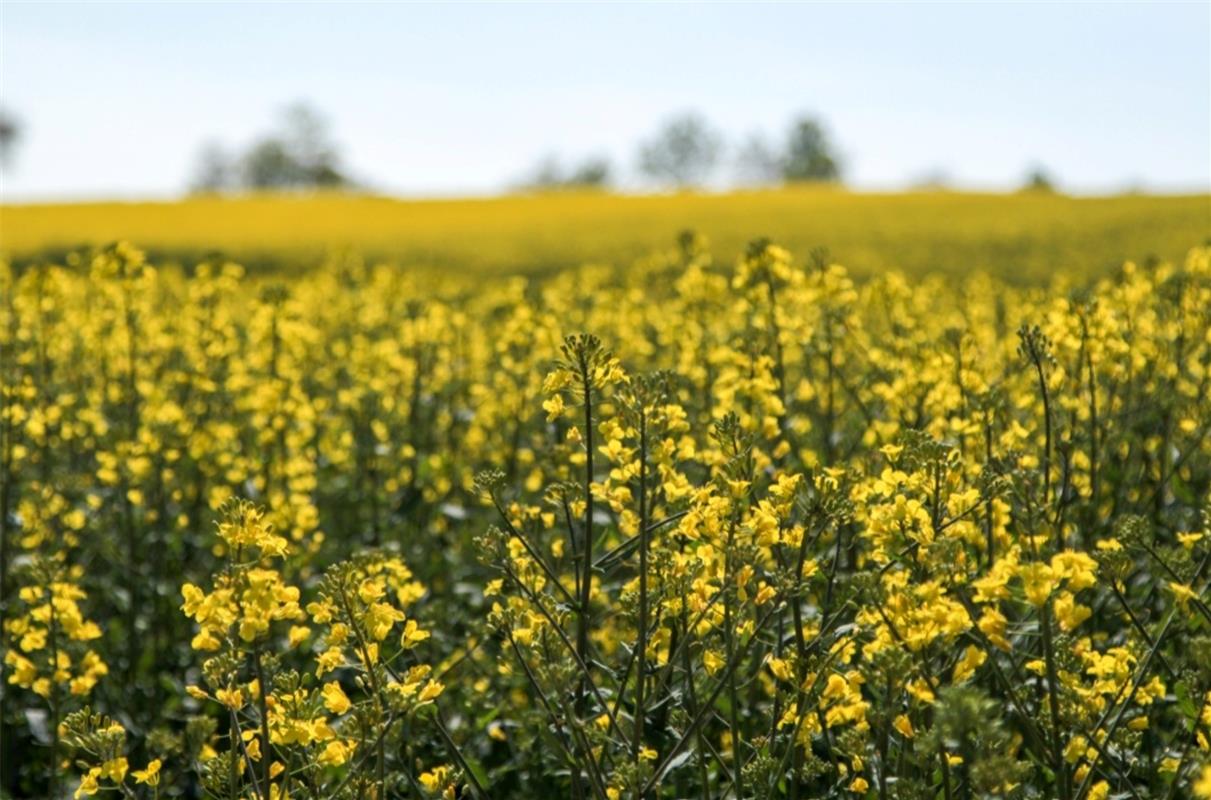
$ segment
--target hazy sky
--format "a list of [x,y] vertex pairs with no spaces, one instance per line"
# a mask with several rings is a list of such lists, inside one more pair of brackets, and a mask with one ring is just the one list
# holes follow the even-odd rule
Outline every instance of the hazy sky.
[[171,195],[185,188],[201,144],[212,139],[239,148],[273,125],[278,112],[292,100],[305,100],[327,113],[352,173],[378,189],[409,194],[491,193],[518,178],[545,153],[611,156],[627,185],[635,185],[635,144],[672,112],[696,108],[737,143],[756,130],[778,137],[796,111],[814,111],[826,119],[842,148],[852,186],[896,189],[937,171],[969,187],[1006,188],[1019,183],[1029,164],[1044,163],[1070,191],[1108,191],[1130,186],[1205,191],[1211,186],[1211,4],[954,5],[465,5],[25,4],[2,0],[0,4],[0,103],[23,121],[26,134],[3,178],[4,199]]

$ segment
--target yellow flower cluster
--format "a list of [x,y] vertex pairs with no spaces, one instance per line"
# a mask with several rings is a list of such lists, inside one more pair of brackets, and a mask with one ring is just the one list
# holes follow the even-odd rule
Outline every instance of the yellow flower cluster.
[[[217,652],[203,667],[214,694],[192,685],[188,692],[197,700],[212,700],[227,709],[232,726],[226,753],[210,747],[203,757],[206,779],[217,781],[233,768],[258,796],[289,797],[294,780],[317,792],[321,786],[341,787],[348,780],[331,770],[345,766],[361,751],[371,752],[380,766],[369,778],[359,777],[354,787],[367,797],[384,792],[385,745],[389,737],[398,736],[397,721],[413,717],[441,694],[442,685],[430,676],[431,667],[418,662],[404,670],[393,665],[430,635],[403,611],[425,593],[401,559],[371,552],[329,569],[315,600],[300,608],[300,593],[270,565],[288,554],[288,541],[275,535],[262,510],[247,501],[229,503],[216,533],[226,546],[228,565],[209,594],[191,583],[182,586],[183,610],[201,629],[191,644],[196,651]],[[281,671],[281,657],[271,649],[284,639],[287,649],[299,648],[313,636],[307,620],[323,627],[323,649],[314,656],[314,677],[325,680],[317,687],[307,675]],[[332,673],[348,673],[360,691],[354,700]],[[275,631],[274,622],[293,622],[284,632]],[[398,625],[398,639],[386,641]]]
[[262,513],[246,501],[240,501],[228,511],[228,518],[218,525],[218,536],[229,546],[234,569],[220,576],[213,590],[208,593],[188,582],[180,588],[185,601],[181,607],[186,616],[197,622],[200,629],[192,642],[193,648],[203,651],[218,651],[233,631],[243,643],[251,643],[267,635],[274,620],[301,620],[306,617],[299,605],[299,589],[286,585],[277,570],[255,566],[270,559],[284,557],[287,551],[287,540],[273,534],[272,527],[264,522]]
[[10,673],[7,677],[8,683],[30,689],[45,698],[50,697],[54,685],[66,685],[72,695],[84,696],[89,694],[100,678],[108,673],[107,665],[93,649],[81,649],[70,643],[87,642],[101,638],[101,631],[94,621],[85,620],[77,602],[86,598],[85,593],[60,570],[56,570],[60,579],[50,581],[48,585],[23,586],[18,594],[25,611],[4,621],[4,632],[13,646],[6,649],[4,663]]

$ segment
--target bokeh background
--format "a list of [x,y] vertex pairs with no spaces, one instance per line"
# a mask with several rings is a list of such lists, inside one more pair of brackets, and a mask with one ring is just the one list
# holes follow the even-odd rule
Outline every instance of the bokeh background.
[[[683,181],[716,187],[771,182],[782,176],[768,163],[783,154],[797,119],[812,118],[822,125],[847,186],[884,191],[925,184],[1003,190],[1016,188],[1036,167],[1069,192],[1206,191],[1211,168],[1208,41],[1211,13],[1206,3],[711,5],[493,5],[4,3],[2,100],[22,129],[3,180],[6,200],[171,197],[206,179],[204,149],[238,161],[276,137],[312,138],[344,179],[375,192],[412,195],[492,194],[522,185],[578,180],[638,191]],[[689,115],[707,130],[701,162],[681,176],[646,169],[640,152],[669,121]],[[268,154],[262,151],[258,169],[244,181],[266,181]],[[298,116],[300,104],[319,118]]]
[[1211,7],[1207,3],[660,5],[13,3],[0,7],[0,252],[20,263],[120,239],[134,239],[154,257],[188,264],[217,249],[256,270],[317,262],[343,251],[415,266],[476,268],[490,274],[546,271],[588,261],[626,261],[667,243],[684,227],[696,227],[729,259],[758,231],[802,252],[825,244],[861,275],[892,267],[953,272],[988,269],[1031,280],[1057,261],[1099,271],[1131,258],[1178,258],[1211,230]]

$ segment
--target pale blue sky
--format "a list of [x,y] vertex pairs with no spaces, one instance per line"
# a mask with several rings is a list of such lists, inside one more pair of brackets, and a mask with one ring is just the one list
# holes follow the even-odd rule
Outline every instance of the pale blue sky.
[[825,5],[465,5],[27,4],[0,2],[0,101],[25,123],[26,135],[4,177],[4,199],[167,196],[184,189],[200,145],[211,138],[239,147],[272,126],[277,112],[292,100],[304,99],[327,113],[353,173],[382,191],[426,195],[494,192],[520,176],[544,153],[606,154],[615,161],[627,186],[636,187],[634,145],[671,112],[696,108],[737,144],[755,130],[778,136],[796,111],[815,111],[826,119],[844,151],[851,186],[893,190],[939,170],[959,185],[976,188],[1012,188],[1033,162],[1046,165],[1069,191],[1094,192],[1139,186],[1162,190],[1207,190],[1211,185],[1211,4]]

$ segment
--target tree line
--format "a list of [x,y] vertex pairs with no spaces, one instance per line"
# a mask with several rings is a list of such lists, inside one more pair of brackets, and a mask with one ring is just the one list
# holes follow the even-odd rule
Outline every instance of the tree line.
[[[825,124],[813,115],[801,115],[792,121],[782,139],[772,143],[764,135],[756,134],[738,148],[730,148],[721,132],[699,113],[685,112],[665,120],[655,132],[640,142],[636,157],[637,172],[648,182],[666,187],[689,188],[703,185],[711,180],[731,157],[738,182],[750,185],[766,185],[795,182],[838,182],[843,174],[841,157]],[[566,166],[555,156],[546,156],[520,184],[523,189],[541,189],[609,187],[617,177],[614,167],[606,157],[594,156]]]
[[[191,187],[199,192],[333,188],[354,186],[354,182],[343,167],[324,116],[302,104],[288,108],[275,130],[257,139],[243,152],[233,152],[216,143],[206,144],[199,155]],[[653,134],[640,143],[636,158],[637,173],[652,184],[681,188],[697,187],[709,181],[722,165],[728,150],[724,136],[699,113],[686,112],[667,119]],[[756,184],[814,181],[831,182],[842,178],[841,159],[823,122],[805,114],[793,121],[782,142],[774,144],[756,135],[735,153],[737,169],[743,183]],[[616,182],[617,171],[613,163],[605,156],[591,156],[570,164],[551,154],[540,160],[516,187],[522,190],[546,190],[566,188],[608,188]]]
[[197,192],[218,192],[242,190],[279,190],[347,187],[353,183],[340,162],[339,149],[331,137],[326,117],[304,104],[294,104],[284,111],[276,129],[256,139],[243,153],[233,152],[217,142],[206,143],[200,152],[190,188]]
[[[844,161],[828,127],[817,115],[801,114],[792,119],[780,137],[772,139],[760,132],[737,144],[729,144],[722,132],[701,114],[688,111],[667,118],[637,146],[633,171],[649,184],[667,188],[695,188],[709,183],[730,165],[732,183],[744,186],[766,186],[791,183],[838,183],[844,178]],[[309,105],[298,103],[285,109],[274,128],[253,140],[245,149],[233,149],[217,142],[206,143],[199,152],[188,187],[195,193],[212,193],[357,188],[358,184],[345,166],[326,117]],[[541,158],[512,188],[525,192],[593,188],[606,189],[617,185],[621,171],[607,156],[593,155],[569,162],[553,154]],[[12,112],[0,108],[0,166],[9,162],[25,128]],[[1036,166],[1027,174],[1023,190],[1052,191],[1055,182],[1044,168]],[[935,188],[946,185],[945,178],[933,178],[929,184]]]

